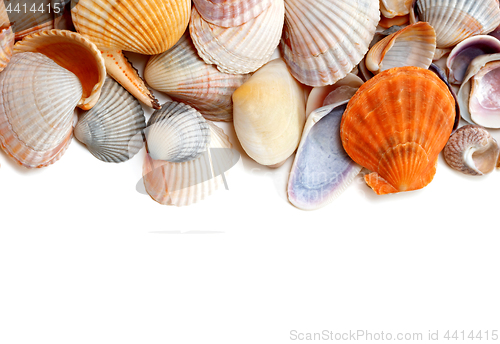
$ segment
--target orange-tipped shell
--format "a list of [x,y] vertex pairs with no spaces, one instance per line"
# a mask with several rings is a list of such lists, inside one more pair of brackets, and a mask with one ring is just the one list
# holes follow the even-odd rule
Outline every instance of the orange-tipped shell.
[[417,67],[401,67],[384,71],[368,81],[362,86],[350,101],[342,119],[341,128],[342,143],[349,156],[356,162],[374,172],[364,177],[365,181],[378,194],[392,193],[415,190],[425,187],[433,178],[439,152],[443,149],[452,131],[455,117],[455,101],[448,88],[433,72]]

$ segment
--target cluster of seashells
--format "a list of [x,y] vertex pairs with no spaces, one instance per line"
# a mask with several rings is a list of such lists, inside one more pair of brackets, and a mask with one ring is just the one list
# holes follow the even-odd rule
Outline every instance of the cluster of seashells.
[[[213,122],[232,122],[238,139],[247,155],[261,165],[277,168],[295,153],[287,188],[289,201],[298,208],[308,210],[321,208],[339,196],[365,167],[369,171],[363,179],[379,195],[422,189],[433,180],[441,150],[449,166],[468,175],[484,175],[497,167],[500,149],[486,128],[500,128],[500,9],[498,0],[256,0],[116,0],[82,0],[70,2],[61,0],[62,12],[17,15],[0,3],[0,146],[13,159],[29,169],[51,165],[64,154],[74,135],[94,156],[105,162],[125,162],[139,152],[145,143],[147,153],[143,167],[143,180],[148,195],[161,204],[183,206],[205,199],[225,183],[219,171],[234,164],[234,151],[226,133]],[[132,66],[123,51],[151,56],[142,74]],[[152,90],[166,93],[172,100],[160,105]],[[155,109],[147,123],[143,105]],[[460,117],[471,124],[458,129]],[[434,61],[446,62],[444,71]],[[278,48],[281,57],[270,60]],[[57,2],[44,0],[48,8]],[[76,112],[79,122],[73,124]]]

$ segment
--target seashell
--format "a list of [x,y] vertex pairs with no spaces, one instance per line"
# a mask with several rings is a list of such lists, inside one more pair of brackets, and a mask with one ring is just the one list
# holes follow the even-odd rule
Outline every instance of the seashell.
[[465,174],[474,175],[482,175],[493,171],[496,165],[500,152],[500,148],[494,138],[484,128],[474,125],[467,125],[457,130],[450,138],[444,149],[444,157],[447,163],[454,169]]
[[144,75],[146,82],[153,88],[167,94],[175,100],[181,101],[199,110],[206,119],[218,121],[232,121],[232,101],[231,97],[234,91],[248,79],[251,75],[221,73],[214,65],[207,65],[198,55],[198,54],[187,32],[170,50],[150,58],[145,68]]
[[11,61],[0,75],[0,142],[5,152],[19,163],[29,168],[46,166],[53,163],[59,159],[65,151],[71,140],[74,109],[81,100],[83,89],[78,77],[43,54],[27,52],[14,54]]
[[206,120],[202,117],[200,113],[188,105],[178,102],[168,102],[163,104],[162,108],[154,111],[148,122],[146,132],[147,149],[152,159],[179,163],[193,160],[205,151],[210,141],[210,132]]
[[453,1],[441,0],[417,0],[416,5],[420,21],[425,21],[432,25],[436,32],[437,44],[437,48],[446,48],[454,46],[469,37],[475,35],[486,34],[492,31],[500,25],[500,10],[498,0],[484,0],[480,2],[473,0],[457,0]]
[[333,84],[347,75],[362,59],[368,50],[369,45],[374,35],[380,16],[378,1],[368,0],[346,0],[332,1],[320,0],[312,2],[308,0],[285,0],[285,25],[281,45],[281,52],[293,76],[302,83],[311,86],[323,86]]
[[306,107],[306,118],[315,110],[325,106],[342,102],[343,100],[347,100],[351,98],[363,83],[363,81],[357,76],[349,72],[346,77],[332,85],[313,88],[308,97]]
[[193,0],[196,8],[205,21],[221,27],[232,27],[239,26],[253,19],[259,15],[271,5],[272,0]]
[[11,59],[15,36],[12,30],[12,26],[8,26],[0,29],[0,72],[5,68]]
[[74,136],[81,142],[86,145],[87,149],[97,158],[105,162],[113,162],[117,163],[126,161],[133,157],[143,146],[144,141],[142,132],[146,126],[144,112],[139,102],[128,92],[115,81],[108,77],[105,82],[98,103],[90,110],[81,115],[74,129]]
[[365,83],[350,101],[342,119],[340,132],[343,146],[349,156],[357,163],[373,172],[365,176],[366,183],[378,194],[384,194],[421,189],[431,182],[435,173],[439,153],[444,147],[452,131],[455,115],[455,102],[447,86],[433,72],[417,67],[398,67],[380,73]]
[[148,55],[159,54],[167,50],[177,42],[187,28],[191,11],[191,0],[124,0],[111,4],[105,0],[79,0],[72,10],[73,23],[77,31],[95,43],[102,51],[108,73],[138,99],[153,108],[160,108],[158,103],[141,78],[122,53],[122,50]]
[[500,41],[492,36],[484,35],[480,35],[476,36],[473,36],[466,39],[453,48],[447,60],[446,64],[449,81],[454,84],[461,84],[465,76],[468,67],[471,61],[478,56],[489,54],[500,53]]
[[450,53],[451,51],[451,49],[449,48],[441,49],[436,48],[433,58],[433,61],[437,61],[444,57],[446,55]]
[[448,80],[444,72],[440,67],[433,63],[429,66],[429,68],[428,69],[436,74],[447,86],[455,101],[455,113],[456,111],[454,126],[453,125],[453,130],[457,130],[460,120],[460,108],[457,97],[455,91],[448,81]]
[[260,69],[247,81],[233,93],[233,118],[235,131],[240,142],[246,153],[259,164],[271,166],[284,162],[298,147],[305,121],[305,99],[304,90],[298,81],[293,78],[282,59],[275,59]]
[[500,52],[499,54],[483,55],[476,57],[470,64],[457,96],[460,107],[461,115],[463,119],[472,124],[477,124],[489,128],[500,128],[500,99],[498,95],[500,75]]
[[222,172],[233,166],[236,155],[231,148],[233,148],[228,138],[224,133],[222,129],[211,123],[207,122],[210,132],[210,149],[195,159],[181,163],[176,163],[159,160],[153,160],[147,153],[143,167],[143,179],[146,190],[153,199],[157,202],[164,205],[186,206],[197,202],[206,198],[214,193],[224,182]]
[[408,23],[409,21],[409,15],[404,15],[402,16],[398,16],[391,18],[387,18],[383,16],[381,18],[378,24],[379,26],[383,28],[388,29],[394,26],[402,26]]
[[8,15],[7,10],[6,10],[4,1],[3,0],[0,4],[0,28],[10,26],[10,22],[11,22]]
[[279,43],[281,37],[284,19],[284,7],[283,0],[272,0],[272,4],[257,17],[237,27],[225,28],[206,22],[195,8],[193,8],[189,29],[194,44],[201,58],[208,64],[215,64],[219,70],[226,73],[241,74],[253,72],[269,61]]
[[309,116],[305,125],[300,144],[293,163],[288,183],[288,199],[297,208],[305,210],[313,210],[322,207],[331,202],[343,192],[360,172],[361,166],[352,161],[343,148],[339,133],[342,115],[347,105],[348,99],[344,101],[317,109]]
[[105,80],[106,72],[103,58],[95,45],[87,39],[75,32],[57,29],[38,32],[28,36],[14,46],[14,53],[27,52],[36,52],[44,54],[58,64],[76,75],[80,80],[83,90],[83,94],[81,99],[78,103],[79,107],[85,110],[92,108],[99,98],[100,92]]
[[369,51],[365,59],[366,68],[375,74],[388,69],[396,67],[413,66],[424,68],[428,68],[432,62],[436,46],[436,35],[434,29],[427,22],[419,22],[408,26],[386,37],[374,45]]
[[496,30],[491,31],[488,35],[490,35],[500,40],[500,26],[495,29]]
[[392,18],[398,16],[403,16],[409,14],[411,6],[412,6],[413,0],[380,0],[380,10],[383,16],[387,18]]

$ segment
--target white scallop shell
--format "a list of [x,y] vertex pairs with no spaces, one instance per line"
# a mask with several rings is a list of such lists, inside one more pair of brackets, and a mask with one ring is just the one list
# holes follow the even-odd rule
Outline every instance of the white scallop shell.
[[[228,138],[221,129],[212,123],[208,122],[211,137],[210,146],[211,150],[207,151],[196,159],[181,163],[175,163],[159,160],[153,160],[147,153],[143,167],[143,179],[146,190],[153,199],[159,203],[165,205],[186,206],[197,202],[206,198],[215,192],[224,182],[221,173],[233,166],[237,157]],[[215,153],[210,154],[210,152],[215,150]]]
[[285,0],[285,24],[283,38],[281,45],[282,55],[291,71],[292,75],[302,83],[311,86],[323,86],[332,84],[346,76],[362,59],[368,50],[380,18],[379,2],[372,0],[340,0],[336,1],[320,0],[315,1],[305,0]]
[[72,73],[61,67],[43,54],[27,52],[15,54],[6,68],[0,75],[0,139],[2,147],[8,154],[21,164],[27,167],[43,167],[56,161],[64,152],[71,140],[72,134],[72,123],[74,111],[82,96],[82,86],[78,78]]
[[221,27],[233,27],[241,25],[258,16],[271,5],[272,0],[194,0],[194,4],[201,15],[206,21]]
[[219,70],[226,73],[243,74],[253,72],[269,61],[280,41],[284,19],[284,5],[283,0],[272,0],[271,6],[255,18],[240,26],[228,28],[220,27],[205,21],[194,7],[193,9],[189,29],[194,44],[200,56],[207,64],[216,64]]
[[500,25],[500,10],[498,0],[484,0],[480,1],[474,0],[456,0],[452,1],[446,0],[417,0],[416,4],[418,11],[420,20],[428,22],[433,26],[436,32],[438,48],[446,48],[454,46],[468,37],[481,34],[486,34],[492,31]]
[[401,16],[409,14],[413,1],[414,0],[380,0],[380,10],[383,16],[387,18],[393,18],[397,16]]
[[11,58],[13,50],[14,40],[15,35],[12,30],[12,26],[11,26],[0,29],[0,73],[4,69],[9,62]]
[[97,158],[106,162],[123,162],[133,157],[143,146],[144,141],[142,132],[146,125],[145,121],[144,112],[141,105],[134,97],[115,81],[108,77],[105,82],[98,102],[92,109],[84,113],[80,118],[74,130],[74,135],[80,142],[84,143],[89,151]]
[[162,108],[154,111],[149,120],[145,131],[148,151],[152,159],[157,160],[163,160],[171,162],[185,162],[194,159],[205,152],[210,141],[210,133],[207,121],[203,118],[199,112],[190,106],[179,102],[172,101],[162,105]]
[[149,86],[167,94],[172,98],[183,102],[199,110],[206,119],[217,121],[232,121],[232,101],[231,97],[234,91],[246,81],[251,76],[242,74],[234,74],[222,73],[213,65],[206,64],[198,55],[198,54],[187,32],[174,47],[163,53],[150,58],[144,72],[145,79]]

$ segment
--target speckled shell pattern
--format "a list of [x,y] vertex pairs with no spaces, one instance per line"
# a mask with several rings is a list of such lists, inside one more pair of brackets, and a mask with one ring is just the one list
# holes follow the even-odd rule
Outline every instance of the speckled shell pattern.
[[85,144],[90,153],[100,160],[107,162],[113,162],[117,163],[126,161],[133,157],[144,145],[143,129],[146,127],[144,112],[140,103],[134,97],[115,81],[108,77],[105,82],[98,102],[91,110],[87,111],[81,115],[78,122],[75,127],[74,132],[75,137],[81,142]]
[[378,194],[384,194],[421,189],[431,182],[435,173],[438,155],[445,145],[452,131],[455,118],[455,101],[448,88],[433,72],[417,67],[400,67],[383,72],[366,82],[357,92],[350,101],[342,119],[341,128],[342,144],[352,160],[374,172],[365,176],[365,181]]
[[223,27],[233,27],[241,25],[253,19],[259,15],[270,6],[273,0],[193,0],[196,8],[205,21]]
[[29,168],[46,166],[56,161],[65,151],[71,140],[74,109],[82,97],[82,86],[78,78],[72,73],[54,62],[43,54],[27,52],[15,54],[6,68],[0,75],[0,142],[5,152],[19,163]]
[[188,33],[186,33],[175,46],[163,53],[150,58],[144,72],[145,79],[149,86],[168,95],[175,100],[181,101],[197,109],[206,119],[216,121],[232,121],[232,101],[231,97],[234,91],[244,83],[251,75],[245,74],[234,74],[222,73],[213,65],[206,64],[198,55]]
[[223,185],[223,180],[221,175],[214,175],[214,171],[225,171],[234,164],[235,153],[231,150],[232,146],[228,138],[221,129],[208,121],[208,126],[210,130],[211,139],[209,148],[216,149],[216,154],[205,153],[195,159],[181,163],[175,163],[159,160],[153,160],[147,153],[143,167],[143,179],[146,190],[153,199],[159,203],[165,205],[186,206],[197,202],[207,198]]
[[195,159],[205,151],[210,141],[210,131],[207,122],[198,111],[190,106],[180,102],[171,101],[163,104],[161,109],[155,110],[147,123],[146,136],[148,152],[152,159],[179,163]]
[[285,0],[285,23],[282,42],[280,46],[282,54],[294,77],[302,83],[311,86],[323,86],[333,84],[347,75],[362,59],[368,50],[380,18],[379,2],[372,0],[340,0],[336,1],[320,0],[315,1],[305,0]]
[[217,26],[205,21],[195,8],[193,8],[189,29],[194,44],[201,58],[208,64],[216,64],[219,70],[226,73],[243,74],[254,72],[269,61],[280,41],[284,20],[284,5],[283,0],[272,0],[272,4],[257,17],[239,26],[227,28]]
[[484,0],[480,1],[474,0],[417,0],[416,5],[420,20],[428,22],[433,26],[436,32],[438,48],[446,48],[451,47],[473,35],[486,34],[492,31],[500,25],[500,10],[498,0]]
[[175,44],[187,28],[191,11],[191,0],[80,0],[72,9],[72,19],[77,31],[92,41],[100,48],[109,48],[129,51],[147,55],[152,55],[164,52]]

